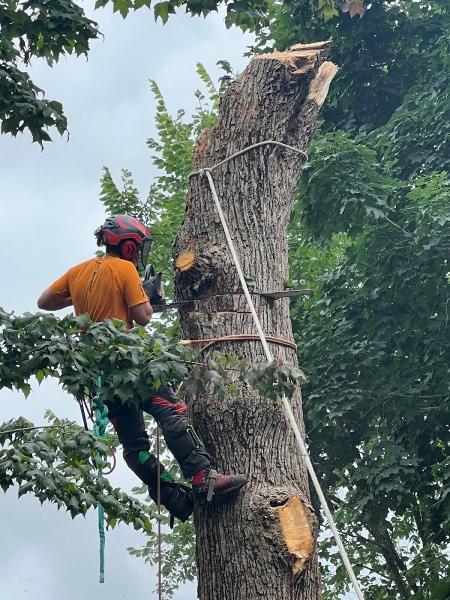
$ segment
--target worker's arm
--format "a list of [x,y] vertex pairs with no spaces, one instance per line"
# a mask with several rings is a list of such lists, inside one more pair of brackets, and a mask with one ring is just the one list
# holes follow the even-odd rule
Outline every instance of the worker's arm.
[[128,308],[128,312],[129,322],[134,321],[138,324],[144,326],[148,324],[151,318],[153,311],[148,297],[144,290],[136,268],[131,262],[125,261],[121,261],[123,289],[124,300]]
[[63,297],[60,295],[55,293],[51,288],[47,288],[41,295],[37,301],[37,305],[39,309],[52,311],[62,309],[72,305],[72,301],[71,297]]
[[69,281],[71,269],[58,279],[48,288],[42,293],[37,302],[38,308],[40,309],[52,311],[62,309],[72,305],[73,303],[71,298],[71,294],[69,290]]
[[144,326],[148,324],[152,316],[153,312],[150,302],[147,301],[137,305],[129,309],[129,315],[130,319],[134,321],[138,324]]

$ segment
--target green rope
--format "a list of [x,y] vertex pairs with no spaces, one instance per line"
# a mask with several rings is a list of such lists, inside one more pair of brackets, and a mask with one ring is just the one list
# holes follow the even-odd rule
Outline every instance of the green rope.
[[[99,375],[96,383],[97,393],[92,399],[92,409],[94,417],[93,433],[96,438],[102,440],[107,440],[106,429],[108,422],[108,409],[106,405],[104,405],[100,398],[101,376]],[[104,584],[105,550],[105,524],[104,507],[100,504],[98,504],[98,520],[99,542],[99,582]],[[98,474],[99,478],[102,474],[100,467]]]
[[104,573],[105,569],[105,531],[104,520],[105,522],[104,513],[104,508],[100,503],[98,506],[98,520],[99,542],[99,583],[104,583],[105,577]]

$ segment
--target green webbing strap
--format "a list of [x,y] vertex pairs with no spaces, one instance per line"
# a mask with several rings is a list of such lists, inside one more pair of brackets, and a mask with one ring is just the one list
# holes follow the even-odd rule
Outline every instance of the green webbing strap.
[[[101,376],[99,375],[96,383],[97,393],[92,399],[92,410],[94,417],[93,433],[96,438],[102,440],[107,440],[106,429],[108,422],[108,409],[106,405],[104,405],[100,398]],[[105,542],[104,507],[100,504],[98,504],[98,512],[99,548],[99,582],[104,584]],[[99,468],[98,475],[99,477],[103,474]]]

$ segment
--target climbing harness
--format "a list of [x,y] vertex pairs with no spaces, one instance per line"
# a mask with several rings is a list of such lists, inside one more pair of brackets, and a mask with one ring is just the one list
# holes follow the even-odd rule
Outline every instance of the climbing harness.
[[[92,403],[93,425],[93,435],[98,439],[103,441],[107,440],[106,432],[106,428],[108,424],[108,407],[100,400],[101,376],[98,374],[96,385],[96,393],[91,402]],[[98,507],[98,520],[99,542],[99,582],[104,583],[105,549],[105,527],[104,508],[99,502]],[[98,471],[98,477],[102,476],[102,471],[100,467]]]
[[[229,230],[217,193],[211,173],[220,166],[235,158],[260,146],[269,145],[279,146],[302,155],[308,160],[307,153],[293,146],[276,141],[268,140],[248,146],[224,159],[211,167],[204,168],[190,173],[189,178],[196,176],[206,177],[223,229],[239,278],[243,290],[268,362],[273,362],[273,356],[268,344],[268,339],[265,334],[258,316],[243,272]],[[303,458],[317,494],[328,521],[345,567],[354,588],[358,600],[364,600],[364,598],[339,533],[316,474],[287,397],[282,397],[282,403],[286,417],[291,426],[302,457]]]

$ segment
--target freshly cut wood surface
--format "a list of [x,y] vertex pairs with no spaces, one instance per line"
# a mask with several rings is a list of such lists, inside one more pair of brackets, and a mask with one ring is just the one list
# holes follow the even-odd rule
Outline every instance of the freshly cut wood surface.
[[195,254],[189,251],[185,251],[178,255],[175,261],[175,267],[181,272],[187,271],[192,268],[195,263]]

